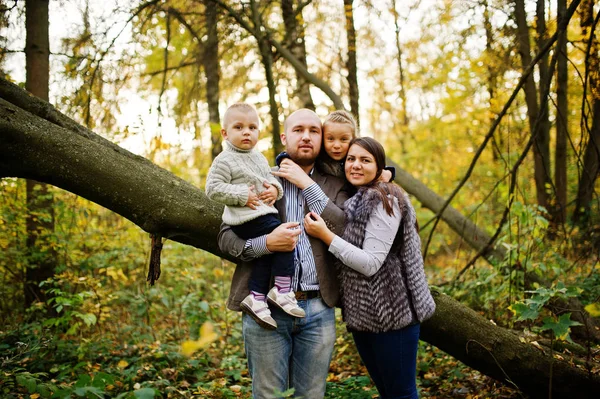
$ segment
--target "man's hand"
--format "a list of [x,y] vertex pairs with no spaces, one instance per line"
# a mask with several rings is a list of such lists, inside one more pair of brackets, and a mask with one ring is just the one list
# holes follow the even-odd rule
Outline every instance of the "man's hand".
[[264,181],[263,186],[267,189],[260,193],[258,197],[264,204],[269,205],[273,205],[276,200],[277,200],[278,192],[277,188],[273,185],[266,181]]
[[260,205],[260,201],[257,195],[254,190],[255,189],[254,185],[253,185],[249,187],[248,198],[247,203],[244,205],[254,210]]
[[289,252],[294,250],[298,241],[298,237],[301,233],[301,229],[299,227],[299,223],[295,222],[286,222],[288,223],[283,223],[266,236],[266,241],[267,249],[272,252]]
[[295,162],[288,158],[282,160],[278,171],[272,171],[271,173],[276,176],[283,178],[287,180],[302,190],[308,187],[314,183],[314,182],[301,167],[296,164]]

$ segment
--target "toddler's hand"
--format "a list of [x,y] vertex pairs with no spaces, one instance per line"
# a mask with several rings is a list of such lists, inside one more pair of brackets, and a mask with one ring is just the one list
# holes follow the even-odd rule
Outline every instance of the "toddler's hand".
[[246,206],[254,210],[260,205],[260,201],[257,195],[254,190],[255,189],[254,185],[253,185],[249,187],[248,198],[248,199],[245,205]]
[[267,205],[273,205],[276,200],[277,200],[278,192],[277,188],[273,185],[272,186],[269,182],[265,181],[263,185],[266,189],[262,192],[260,193],[258,197],[261,201]]

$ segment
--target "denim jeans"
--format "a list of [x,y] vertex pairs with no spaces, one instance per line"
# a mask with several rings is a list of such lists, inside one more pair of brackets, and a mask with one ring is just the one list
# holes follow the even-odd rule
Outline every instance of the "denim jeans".
[[381,399],[419,399],[416,387],[416,361],[420,328],[420,324],[414,324],[401,329],[382,333],[352,332],[358,352],[379,392]]
[[[289,252],[275,252],[271,254],[257,258],[253,261],[252,270],[249,282],[249,289],[266,295],[269,290],[272,276],[293,276],[295,265],[295,251]],[[240,225],[231,226],[232,231],[241,238],[246,240],[264,235],[270,233],[282,223],[277,214],[267,214],[254,219]]]
[[279,327],[272,331],[261,328],[249,315],[243,314],[243,334],[246,354],[248,359],[249,370],[252,377],[252,390],[254,399],[271,399],[280,398],[275,393],[285,391],[289,388],[295,388],[294,398],[319,399],[324,397],[327,376],[335,340],[335,318],[334,309],[329,307],[319,298],[298,301],[298,305],[306,312],[306,318],[295,318],[276,309],[272,309],[272,315]]

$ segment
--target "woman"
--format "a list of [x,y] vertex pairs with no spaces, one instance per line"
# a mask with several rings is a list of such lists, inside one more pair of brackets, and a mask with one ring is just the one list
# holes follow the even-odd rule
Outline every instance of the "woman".
[[416,386],[416,359],[420,327],[420,323],[430,317],[435,312],[435,304],[428,287],[424,271],[415,212],[407,196],[398,186],[378,181],[385,164],[385,152],[382,146],[372,138],[355,138],[351,143],[345,163],[345,172],[348,182],[357,188],[357,194],[345,202],[346,224],[343,237],[337,236],[331,232],[320,216],[310,212],[303,222],[307,233],[321,240],[329,246],[329,250],[338,260],[338,271],[341,287],[343,317],[354,338],[359,353],[382,398],[418,398]]

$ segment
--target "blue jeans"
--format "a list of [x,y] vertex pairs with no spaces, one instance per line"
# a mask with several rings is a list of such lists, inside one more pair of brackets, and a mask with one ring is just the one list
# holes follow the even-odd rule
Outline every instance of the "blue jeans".
[[246,354],[252,381],[253,399],[271,399],[280,398],[275,393],[285,391],[289,388],[295,388],[294,397],[302,397],[306,399],[319,399],[324,397],[327,377],[335,340],[335,318],[334,309],[329,307],[319,298],[298,301],[298,305],[306,312],[306,318],[294,318],[277,309],[272,309],[272,315],[279,327],[273,331],[262,328],[249,315],[243,314],[243,334]]
[[414,324],[401,329],[382,333],[352,332],[358,351],[382,399],[419,399],[416,387],[416,362],[419,336],[420,332],[420,324]]

